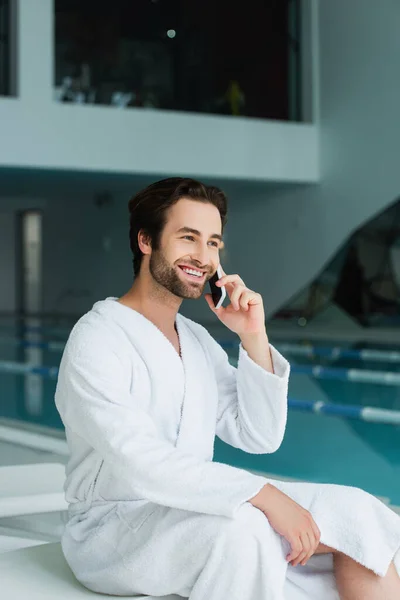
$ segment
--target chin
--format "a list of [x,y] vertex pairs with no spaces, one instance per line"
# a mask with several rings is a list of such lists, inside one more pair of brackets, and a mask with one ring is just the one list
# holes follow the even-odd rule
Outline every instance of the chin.
[[195,300],[200,299],[203,293],[203,290],[192,290],[191,292],[187,292],[183,295],[181,296],[185,299],[190,299]]

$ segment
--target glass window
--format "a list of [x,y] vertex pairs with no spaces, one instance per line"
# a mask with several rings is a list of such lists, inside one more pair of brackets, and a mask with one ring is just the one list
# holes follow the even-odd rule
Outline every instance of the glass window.
[[340,249],[322,272],[308,285],[279,310],[275,317],[277,324],[283,320],[305,327],[304,332],[305,338],[307,333],[307,325],[324,312],[326,316],[322,326],[328,324],[329,315],[334,319],[339,318],[342,330],[350,325],[350,332],[355,330],[354,326],[357,322],[365,332],[367,327],[387,329],[400,328],[400,198],[397,201],[358,229]]
[[0,0],[0,95],[11,95],[11,80],[10,57],[10,48],[11,44],[10,37],[11,24],[10,9],[10,0]]
[[96,0],[55,0],[56,22],[55,98],[63,102],[91,103],[173,110],[287,120],[301,120],[299,59],[300,45],[298,37],[299,0],[249,0],[244,4],[228,0],[115,0],[111,3],[100,3]]

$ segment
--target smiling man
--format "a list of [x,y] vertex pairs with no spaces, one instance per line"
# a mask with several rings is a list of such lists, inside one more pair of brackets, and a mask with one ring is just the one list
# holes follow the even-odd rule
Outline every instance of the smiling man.
[[208,280],[217,270],[227,209],[226,197],[221,190],[190,179],[173,178],[153,183],[130,200],[130,240],[135,278],[133,285],[121,298],[111,297],[96,303],[72,330],[62,358],[56,392],[56,404],[65,426],[71,456],[67,467],[66,498],[69,504],[69,520],[62,538],[63,553],[76,576],[88,589],[113,595],[178,595],[195,600],[276,600],[399,599],[400,581],[393,559],[400,549],[400,518],[377,499],[360,489],[334,485],[282,482],[213,461],[214,435],[235,447],[252,454],[266,454],[278,450],[286,428],[289,364],[268,341],[262,296],[247,287],[239,274],[224,274],[218,283],[226,288],[231,303],[215,310],[210,293],[204,297],[217,318],[240,338],[238,369],[230,365],[226,354],[203,327],[178,313],[183,299],[200,299]]

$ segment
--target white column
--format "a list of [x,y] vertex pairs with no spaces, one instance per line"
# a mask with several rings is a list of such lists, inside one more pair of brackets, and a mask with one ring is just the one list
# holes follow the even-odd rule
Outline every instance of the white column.
[[16,5],[17,33],[17,62],[18,66],[17,73],[17,94],[23,102],[44,104],[52,102],[54,71],[54,0],[14,0]]
[[319,75],[319,29],[318,22],[319,0],[301,0],[300,6],[301,16],[301,71],[302,115],[304,122],[319,124],[319,88],[320,84]]

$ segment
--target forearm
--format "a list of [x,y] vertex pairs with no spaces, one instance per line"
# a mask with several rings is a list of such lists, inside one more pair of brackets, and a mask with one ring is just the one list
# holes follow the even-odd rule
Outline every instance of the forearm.
[[274,370],[268,338],[266,331],[255,334],[245,334],[240,336],[241,342],[243,347],[247,352],[249,356],[254,362],[267,371],[274,374]]

